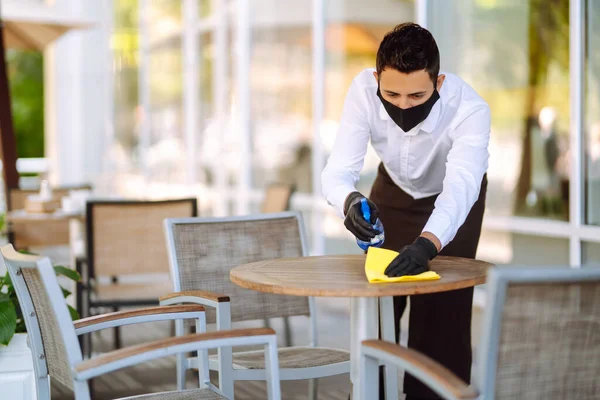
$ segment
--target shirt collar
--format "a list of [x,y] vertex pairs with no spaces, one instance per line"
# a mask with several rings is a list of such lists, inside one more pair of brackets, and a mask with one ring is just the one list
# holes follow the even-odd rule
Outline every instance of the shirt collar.
[[[442,104],[442,98],[440,98],[434,105],[430,113],[426,119],[416,127],[425,132],[430,133],[435,129],[439,120],[441,114]],[[392,120],[381,102],[380,106],[379,113],[380,118],[384,120]]]

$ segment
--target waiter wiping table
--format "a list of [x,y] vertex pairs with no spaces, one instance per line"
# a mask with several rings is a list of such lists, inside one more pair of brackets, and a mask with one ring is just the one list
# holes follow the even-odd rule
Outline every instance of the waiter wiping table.
[[[358,240],[378,245],[380,230],[376,224],[378,217],[382,223],[385,237],[382,247],[400,252],[384,272],[389,276],[415,275],[428,270],[429,261],[438,255],[475,258],[481,230],[487,184],[488,152],[490,133],[490,110],[486,102],[464,81],[456,75],[440,73],[440,56],[436,42],[430,32],[414,23],[403,23],[385,36],[378,49],[375,69],[366,69],[355,77],[348,91],[334,147],[322,176],[323,191],[327,201],[343,215],[345,226]],[[425,295],[411,296],[410,305],[408,345],[440,362],[466,382],[470,381],[472,356],[471,343],[471,323],[473,287],[454,291]],[[355,189],[369,142],[381,160],[377,176],[368,199]],[[407,374],[404,385],[407,400],[439,398],[436,394]],[[398,297],[394,299],[395,340],[399,342],[399,323],[407,303],[406,297]],[[364,217],[365,202],[368,207],[369,222]]]

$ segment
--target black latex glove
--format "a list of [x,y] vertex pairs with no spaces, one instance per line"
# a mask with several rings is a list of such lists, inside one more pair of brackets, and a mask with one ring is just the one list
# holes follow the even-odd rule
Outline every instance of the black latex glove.
[[437,248],[431,241],[423,237],[419,237],[410,245],[406,246],[401,250],[399,255],[393,260],[385,270],[385,274],[389,277],[396,277],[408,275],[416,275],[425,272],[429,270],[429,261],[437,255]]
[[374,203],[367,199],[367,203],[370,209],[370,221],[366,221],[363,216],[361,208],[361,199],[366,197],[358,192],[352,192],[346,199],[344,206],[344,212],[345,216],[344,225],[358,239],[368,242],[378,234],[380,233],[378,230],[374,229],[372,225],[377,221],[378,215],[378,209]]

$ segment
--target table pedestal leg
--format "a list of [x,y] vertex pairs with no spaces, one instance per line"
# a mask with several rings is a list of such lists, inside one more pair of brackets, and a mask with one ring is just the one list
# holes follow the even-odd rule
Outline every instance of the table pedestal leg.
[[[387,341],[395,344],[395,327],[393,303],[393,297],[383,297],[379,299],[381,331],[381,339]],[[392,366],[385,366],[385,384],[386,400],[398,400],[398,372],[396,367]]]
[[351,371],[350,375],[353,386],[352,393],[352,399],[358,400],[360,391],[360,373],[359,369],[360,355],[360,346],[362,341],[369,339],[378,339],[378,324],[379,320],[378,297],[362,297],[360,298],[351,298],[351,341],[350,345],[351,355]]

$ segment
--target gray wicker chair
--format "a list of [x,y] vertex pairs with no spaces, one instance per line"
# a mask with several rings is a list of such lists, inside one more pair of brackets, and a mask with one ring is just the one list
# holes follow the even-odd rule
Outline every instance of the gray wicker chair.
[[[348,373],[350,369],[349,353],[342,350],[317,347],[316,324],[313,298],[267,294],[241,288],[230,281],[229,272],[234,266],[268,259],[301,257],[307,254],[304,230],[300,213],[286,212],[244,217],[167,219],[165,225],[169,256],[175,293],[162,297],[161,305],[193,303],[209,306],[207,310],[207,323],[217,323],[217,329],[230,329],[231,322],[258,320],[296,316],[308,316],[310,321],[310,345],[302,347],[285,347],[279,349],[280,374],[281,380],[311,379],[310,397],[316,398],[316,378]],[[237,380],[265,380],[264,365],[256,352],[236,352],[223,348],[219,355],[224,363],[230,363],[233,358],[234,375]],[[194,368],[196,360],[186,360],[180,357],[178,373],[179,387],[183,387],[185,369]],[[219,361],[213,357],[209,368],[218,369]],[[180,335],[183,331],[183,324],[179,324],[176,329]]]
[[362,399],[373,399],[378,397],[378,372],[380,363],[403,368],[446,399],[545,399],[600,399],[600,293],[600,267],[579,269],[557,268],[495,267],[487,274],[488,300],[478,355],[475,385],[469,386],[440,364],[420,353],[388,342],[373,340],[363,342],[361,358],[361,383]]
[[[123,325],[162,320],[188,319],[194,322],[198,331],[204,332],[206,327],[204,307],[196,305],[153,307],[139,310],[114,313],[84,319],[73,322],[65,302],[52,265],[48,258],[20,254],[9,244],[0,249],[0,261],[7,268],[16,290],[27,327],[37,381],[37,399],[50,400],[50,378],[73,393],[76,399],[90,399],[88,380],[129,366],[183,352],[198,351],[200,369],[198,389],[165,392],[131,397],[126,399],[178,400],[201,399],[232,399],[234,395],[226,395],[210,383],[208,366],[208,349],[224,346],[264,345],[264,356],[268,371],[267,386],[270,400],[280,399],[280,392],[275,332],[267,328],[234,330],[173,337],[116,350],[88,360],[83,361],[77,336],[84,333]],[[226,372],[233,367],[222,364],[222,375],[233,378],[233,374]]]
[[[278,183],[272,183],[268,185],[265,191],[265,196],[261,205],[260,213],[266,214],[267,213],[277,213],[287,211],[289,210],[291,197],[295,190],[294,185],[280,182]],[[283,317],[285,340],[285,346],[289,347],[293,344],[291,324],[290,326],[289,317]],[[265,326],[269,327],[270,323],[268,319],[263,322],[265,322]]]

